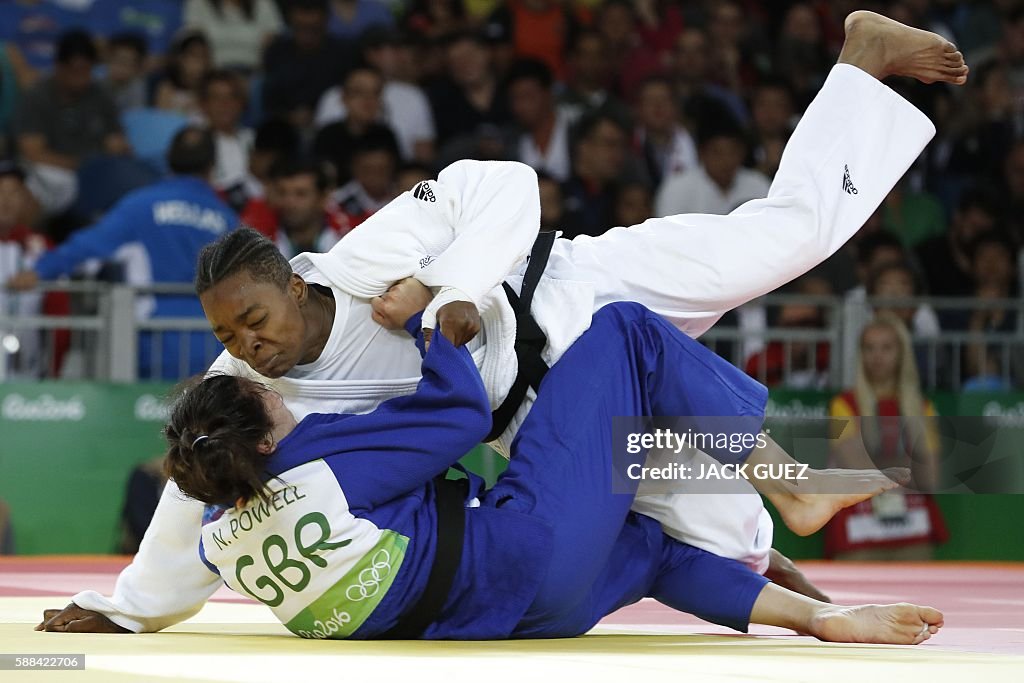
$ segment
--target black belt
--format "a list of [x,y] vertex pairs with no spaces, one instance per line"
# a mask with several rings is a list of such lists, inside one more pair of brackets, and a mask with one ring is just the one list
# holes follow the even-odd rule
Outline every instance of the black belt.
[[555,232],[542,232],[538,237],[532,249],[519,296],[507,283],[503,283],[503,288],[516,317],[516,331],[515,348],[518,364],[517,376],[504,401],[492,414],[492,429],[485,438],[486,442],[494,441],[505,431],[525,398],[529,386],[538,392],[542,380],[549,369],[541,354],[547,342],[546,336],[532,315],[530,310],[534,293],[545,269],[556,237]]
[[420,638],[428,626],[439,618],[445,602],[451,590],[462,555],[464,539],[465,507],[468,490],[468,479],[448,480],[443,473],[434,479],[435,502],[437,522],[435,555],[424,591],[414,606],[399,618],[397,625],[377,637],[381,639],[410,640]]
[[[399,618],[398,623],[377,638],[407,640],[420,638],[429,625],[437,621],[452,587],[462,556],[465,526],[465,504],[468,493],[467,480],[447,480],[443,474],[434,479],[435,501],[437,515],[436,552],[425,589],[416,604]],[[515,348],[518,361],[517,377],[505,400],[492,414],[492,430],[485,440],[492,441],[503,433],[526,396],[527,388],[531,386],[537,391],[548,367],[540,354],[547,342],[546,336],[530,313],[532,298],[545,268],[556,236],[553,231],[539,234],[532,250],[520,294],[516,294],[508,284],[502,284],[515,314],[517,326]]]

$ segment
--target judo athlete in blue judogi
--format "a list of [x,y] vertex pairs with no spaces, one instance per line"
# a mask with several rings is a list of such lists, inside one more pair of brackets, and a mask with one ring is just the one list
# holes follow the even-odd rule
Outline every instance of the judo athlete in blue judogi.
[[[313,414],[296,424],[278,395],[249,380],[228,376],[211,376],[179,398],[168,426],[168,471],[185,493],[208,504],[198,548],[204,562],[232,589],[267,604],[290,631],[307,638],[355,638],[491,639],[567,637],[585,633],[611,611],[650,596],[669,606],[742,631],[751,621],[798,629],[827,640],[916,643],[928,638],[943,622],[936,609],[906,605],[843,608],[815,601],[774,585],[736,561],[724,559],[667,537],[655,520],[630,511],[633,494],[613,492],[614,485],[636,487],[620,473],[629,464],[643,465],[646,455],[613,447],[612,423],[615,416],[690,415],[732,416],[747,436],[757,435],[767,396],[766,389],[637,303],[607,305],[543,380],[537,402],[516,439],[509,468],[488,491],[480,478],[469,474],[468,489],[452,498],[456,485],[439,477],[482,438],[492,424],[487,396],[470,354],[437,334],[424,356],[421,382],[414,394],[393,399],[368,414]],[[405,326],[424,350],[419,315]]]

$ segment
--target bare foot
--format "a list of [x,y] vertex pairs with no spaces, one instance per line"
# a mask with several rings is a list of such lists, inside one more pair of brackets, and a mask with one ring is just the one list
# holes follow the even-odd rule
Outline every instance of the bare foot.
[[765,577],[778,585],[800,594],[825,603],[831,603],[830,598],[809,581],[790,559],[773,548],[770,552],[769,559],[769,566],[765,573]]
[[952,43],[937,34],[910,27],[878,14],[867,11],[856,11],[847,16],[845,23],[846,38],[838,61],[858,67],[879,79],[894,75],[911,77],[925,83],[944,82],[961,85],[966,82],[968,71],[961,54]]
[[890,468],[883,471],[839,469],[810,470],[806,473],[810,480],[800,485],[806,492],[791,491],[793,499],[783,506],[776,506],[787,527],[799,536],[807,536],[821,529],[838,511],[910,482],[910,470],[906,468]]
[[833,642],[916,645],[930,638],[944,625],[943,614],[933,608],[914,605],[907,603],[890,605],[868,605],[852,607],[823,607],[811,620],[809,632],[820,640]]

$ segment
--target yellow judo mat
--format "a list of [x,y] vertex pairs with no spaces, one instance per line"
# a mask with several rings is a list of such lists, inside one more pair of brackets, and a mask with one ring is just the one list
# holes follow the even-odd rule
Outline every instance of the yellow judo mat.
[[946,613],[946,627],[930,641],[917,647],[829,644],[776,629],[755,628],[752,635],[736,635],[646,600],[611,615],[588,635],[573,639],[489,642],[356,642],[303,640],[288,633],[263,606],[222,591],[194,618],[159,634],[117,635],[37,633],[31,629],[46,608],[63,606],[74,590],[61,590],[70,585],[109,591],[122,561],[73,562],[55,561],[47,567],[37,558],[28,562],[0,561],[0,654],[86,654],[84,671],[0,671],[0,681],[213,681],[287,683],[294,681],[514,681],[518,683],[597,681],[644,683],[659,681],[812,681],[816,682],[959,681],[970,683],[1024,680],[1024,566],[943,564],[887,566],[811,564],[806,572],[838,602],[890,602],[904,599],[932,604]]

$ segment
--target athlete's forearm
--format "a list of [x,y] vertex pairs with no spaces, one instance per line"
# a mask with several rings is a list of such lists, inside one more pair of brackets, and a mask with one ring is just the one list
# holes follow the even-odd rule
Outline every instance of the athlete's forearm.
[[101,613],[120,626],[135,632],[154,632],[175,624],[197,613],[220,584],[220,579],[202,564],[197,551],[204,504],[184,497],[172,481],[166,487],[139,550],[132,563],[119,575],[112,598],[107,598],[94,591],[84,591],[73,597],[73,602],[83,608]]

